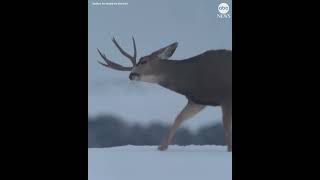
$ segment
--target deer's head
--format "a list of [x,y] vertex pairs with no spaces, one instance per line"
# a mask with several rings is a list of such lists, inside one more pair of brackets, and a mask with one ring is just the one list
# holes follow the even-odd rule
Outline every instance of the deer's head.
[[146,56],[141,57],[138,63],[136,61],[137,54],[136,50],[136,46],[134,38],[132,38],[133,42],[134,51],[134,55],[132,56],[130,55],[122,49],[115,39],[116,38],[113,38],[113,42],[120,52],[125,56],[131,61],[132,65],[131,67],[125,67],[114,62],[110,60],[102,53],[98,50],[99,53],[105,62],[106,63],[98,62],[101,64],[106,67],[117,70],[124,71],[131,71],[129,78],[130,80],[145,81],[143,82],[157,83],[160,81],[163,71],[162,65],[161,65],[163,60],[167,59],[172,56],[176,49],[178,45],[178,43],[177,42],[173,43],[150,54]]

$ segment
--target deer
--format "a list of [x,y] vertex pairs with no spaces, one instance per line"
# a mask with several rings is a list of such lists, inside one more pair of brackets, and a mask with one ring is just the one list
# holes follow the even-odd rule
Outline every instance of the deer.
[[120,52],[131,61],[132,66],[123,66],[108,59],[98,48],[97,50],[104,62],[97,61],[102,65],[108,68],[120,71],[130,71],[129,79],[133,81],[138,81],[156,84],[182,95],[186,97],[187,101],[186,105],[176,117],[173,124],[161,143],[158,147],[158,150],[163,151],[167,150],[179,126],[185,121],[193,117],[207,106],[217,106],[221,107],[222,113],[222,120],[227,148],[228,153],[232,151],[232,50],[223,49],[213,50],[208,50],[198,55],[186,59],[178,60],[168,59],[173,55],[177,48],[179,42],[175,42],[167,46],[155,51],[148,55],[141,57],[137,63],[137,55],[136,45],[134,37],[132,37],[134,52],[133,56],[123,50],[114,37],[112,41]]

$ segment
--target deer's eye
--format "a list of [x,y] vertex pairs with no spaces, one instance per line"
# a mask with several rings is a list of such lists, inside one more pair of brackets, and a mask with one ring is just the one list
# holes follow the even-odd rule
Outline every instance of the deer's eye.
[[140,61],[140,65],[142,65],[148,62],[146,61]]

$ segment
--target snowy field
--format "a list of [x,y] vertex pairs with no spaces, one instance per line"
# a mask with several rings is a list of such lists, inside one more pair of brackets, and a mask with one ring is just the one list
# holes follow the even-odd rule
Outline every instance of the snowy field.
[[201,146],[192,145],[188,146],[183,146],[171,145],[167,151],[162,152],[157,150],[157,146],[133,146],[130,145],[126,146],[107,148],[89,148],[88,153],[88,162],[89,180],[210,180],[214,179],[219,180],[232,180],[232,153],[226,151],[226,146],[220,146],[209,145]]

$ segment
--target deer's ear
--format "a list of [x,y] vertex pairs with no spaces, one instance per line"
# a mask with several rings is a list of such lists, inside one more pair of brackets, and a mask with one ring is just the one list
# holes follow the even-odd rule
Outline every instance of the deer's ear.
[[172,56],[176,49],[178,45],[178,43],[176,42],[174,43],[173,43],[163,48],[159,49],[159,50],[154,52],[153,54],[157,55],[160,59],[166,59]]

